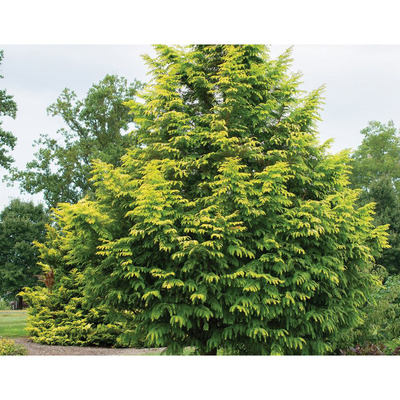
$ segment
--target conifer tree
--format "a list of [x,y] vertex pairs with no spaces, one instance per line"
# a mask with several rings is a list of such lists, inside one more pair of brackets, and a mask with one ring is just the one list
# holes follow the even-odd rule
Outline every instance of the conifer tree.
[[[126,309],[140,311],[136,318],[137,329],[122,336],[124,343],[133,343],[142,334],[148,346],[167,346],[170,353],[179,355],[185,346],[193,346],[199,354],[216,354],[218,349],[234,354],[324,354],[334,351],[336,337],[361,322],[359,311],[375,279],[369,270],[374,258],[386,244],[386,227],[373,225],[372,206],[356,207],[357,192],[348,188],[348,154],[328,155],[327,146],[318,143],[315,125],[321,101],[321,89],[306,94],[300,90],[300,76],[289,73],[291,62],[289,50],[275,60],[269,58],[267,47],[255,45],[217,45],[180,47],[157,46],[157,58],[146,58],[154,79],[142,94],[142,101],[129,101],[138,128],[134,133],[138,146],[129,149],[120,168],[98,161],[94,166],[95,199],[80,201],[76,206],[61,207],[60,214],[70,215],[68,228],[60,228],[64,236],[80,241],[80,246],[63,246],[71,266],[84,265],[85,295],[95,304],[107,307],[122,318]],[[89,249],[84,243],[97,244]]]

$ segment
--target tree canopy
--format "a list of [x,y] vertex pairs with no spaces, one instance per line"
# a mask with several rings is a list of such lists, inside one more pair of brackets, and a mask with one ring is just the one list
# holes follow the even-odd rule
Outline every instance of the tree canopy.
[[[9,168],[14,159],[8,154],[10,150],[14,149],[16,142],[16,138],[10,131],[5,131],[2,127],[2,122],[0,119],[0,167]],[[17,106],[14,100],[12,95],[7,94],[6,89],[0,89],[0,118],[4,116],[8,116],[15,119],[17,110]],[[3,59],[3,52],[4,51],[0,50],[0,66]],[[4,78],[0,73],[0,79]]]
[[76,93],[69,89],[65,89],[54,103],[47,110],[49,115],[62,117],[66,127],[58,130],[59,139],[49,135],[42,135],[36,144],[40,148],[35,154],[35,158],[26,165],[26,169],[21,171],[14,170],[11,179],[19,181],[23,190],[32,194],[42,192],[48,206],[53,207],[60,202],[69,202],[74,203],[91,191],[92,187],[90,180],[91,160],[98,159],[114,165],[119,165],[126,148],[132,144],[132,138],[125,134],[132,119],[129,108],[123,103],[133,98],[142,84],[136,80],[129,84],[125,78],[112,75],[107,75],[104,79],[91,87],[83,100],[78,99]]
[[41,267],[37,265],[39,252],[33,245],[33,241],[43,241],[45,238],[45,226],[49,219],[42,205],[35,205],[31,202],[24,202],[18,199],[14,199],[0,214],[0,298],[14,299],[24,287],[32,287],[38,285],[39,281],[37,276],[41,274]]
[[362,143],[352,154],[353,164],[351,179],[352,183],[355,187],[364,189],[367,191],[371,184],[383,178],[388,178],[394,186],[397,192],[400,193],[400,139],[398,135],[398,131],[392,120],[386,124],[376,121],[371,121],[361,132],[364,137]]
[[373,120],[362,132],[364,138],[361,144],[352,154],[352,161],[353,173],[351,177],[352,186],[362,190],[360,198],[360,204],[375,203],[375,225],[389,224],[389,241],[390,247],[384,250],[381,257],[377,258],[377,263],[385,267],[390,274],[399,273],[400,269],[400,140],[397,129],[392,120],[385,124]]
[[[275,60],[269,58],[267,47],[254,45],[217,45],[180,47],[156,46],[157,57],[146,59],[154,79],[141,95],[142,101],[130,101],[129,106],[135,117],[137,145],[128,148],[120,166],[97,160],[92,171],[95,190],[92,196],[72,205],[59,205],[57,212],[58,231],[46,253],[62,248],[60,271],[81,271],[84,275],[81,292],[93,306],[108,307],[116,321],[125,319],[127,310],[136,312],[135,329],[127,329],[120,339],[127,345],[142,337],[148,346],[167,346],[170,353],[180,354],[185,346],[192,346],[201,354],[215,354],[218,349],[235,354],[323,354],[334,351],[337,336],[360,323],[360,309],[375,280],[370,271],[373,259],[386,244],[385,226],[373,226],[372,205],[357,206],[357,192],[348,187],[348,153],[328,155],[327,146],[318,144],[316,125],[321,99],[321,89],[307,94],[300,89],[300,76],[289,73],[291,61],[289,50]],[[56,281],[53,291],[60,290]]]

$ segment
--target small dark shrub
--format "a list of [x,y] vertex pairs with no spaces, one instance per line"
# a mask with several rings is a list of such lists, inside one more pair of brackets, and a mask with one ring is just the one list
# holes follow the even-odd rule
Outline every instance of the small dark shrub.
[[390,345],[391,344],[386,345],[382,343],[375,344],[371,343],[367,343],[362,346],[358,344],[354,347],[349,348],[344,350],[340,350],[340,355],[400,355],[400,346],[395,347]]

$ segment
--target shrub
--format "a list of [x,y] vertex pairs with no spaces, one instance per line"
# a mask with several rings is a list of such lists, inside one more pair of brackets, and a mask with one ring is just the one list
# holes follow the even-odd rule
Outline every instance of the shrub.
[[362,312],[363,323],[357,327],[350,330],[340,343],[342,349],[341,353],[356,354],[364,353],[366,354],[373,353],[377,347],[386,354],[395,354],[397,347],[400,346],[400,275],[389,276],[384,280],[387,274],[382,268],[379,272],[384,283],[373,290],[368,298],[368,301]]
[[112,323],[108,321],[108,312],[104,307],[95,309],[88,307],[80,290],[82,286],[82,274],[76,270],[72,270],[69,276],[64,276],[57,286],[50,290],[46,288],[37,287],[33,289],[29,288],[21,293],[29,305],[28,312],[28,324],[27,331],[34,342],[51,345],[104,346],[118,346],[117,338],[123,331],[121,323]]
[[9,302],[1,298],[0,299],[0,310],[8,310],[10,309],[10,305]]
[[340,350],[340,355],[400,355],[400,347],[398,342],[396,346],[387,346],[382,343],[375,344],[371,343],[365,343],[363,346],[357,345],[355,347],[351,347],[345,350]]
[[400,338],[400,274],[394,276],[390,276],[386,279],[381,287],[375,289],[370,297],[364,312],[364,324],[358,329],[359,341],[381,342],[385,343]]
[[16,344],[13,340],[4,339],[0,338],[0,356],[13,355],[28,355],[27,350],[24,346]]
[[[133,317],[132,313],[127,312],[119,315],[124,322],[111,321],[111,309],[104,307],[91,307],[84,295],[84,276],[81,270],[69,266],[62,248],[61,232],[48,225],[47,231],[45,243],[35,243],[39,250],[42,270],[39,280],[44,283],[45,287],[27,288],[20,294],[29,305],[27,330],[33,341],[39,343],[52,345],[103,346],[122,346],[118,336],[129,331],[128,326]],[[83,242],[89,243],[88,239],[83,237]]]

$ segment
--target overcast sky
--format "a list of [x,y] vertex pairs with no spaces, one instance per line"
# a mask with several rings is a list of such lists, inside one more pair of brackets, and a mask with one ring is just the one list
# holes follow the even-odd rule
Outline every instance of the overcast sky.
[[[115,74],[126,77],[130,81],[135,78],[144,81],[148,80],[147,69],[140,54],[155,54],[151,46],[127,45],[116,45],[112,46],[94,45],[89,46],[81,45],[35,45],[31,46],[19,45],[0,45],[0,49],[4,49],[4,57],[0,72],[4,77],[0,82],[0,88],[6,88],[9,94],[13,95],[18,107],[17,119],[4,118],[3,127],[11,131],[18,139],[17,145],[13,154],[18,168],[24,168],[25,164],[32,159],[35,149],[31,146],[41,133],[55,134],[56,130],[63,126],[61,119],[47,116],[46,108],[54,102],[63,89],[67,87],[75,91],[79,97],[83,97],[92,84],[98,82],[107,74]],[[303,88],[308,91],[325,85],[325,103],[319,128],[321,142],[333,137],[334,143],[331,151],[336,152],[346,148],[356,148],[363,139],[359,132],[372,120],[386,121],[393,120],[398,127],[400,120],[400,46],[392,45],[363,45],[359,46],[345,45],[295,45],[293,52],[294,63],[291,70],[303,72]],[[0,182],[1,193],[0,202],[0,211],[12,198],[19,197],[29,200],[33,196],[20,194],[18,187],[11,188]],[[274,58],[290,45],[272,45],[271,54]],[[41,200],[41,196],[34,196],[35,203]],[[4,175],[5,171],[1,169],[0,176]]]

